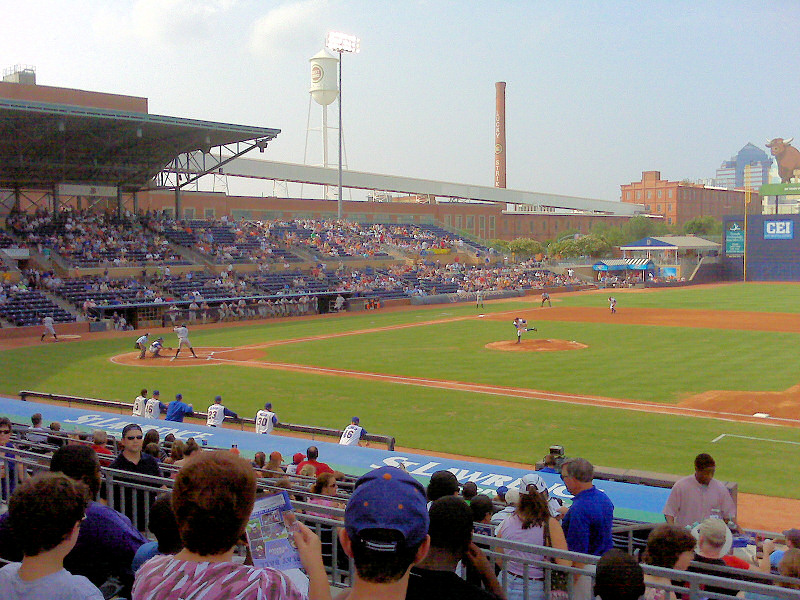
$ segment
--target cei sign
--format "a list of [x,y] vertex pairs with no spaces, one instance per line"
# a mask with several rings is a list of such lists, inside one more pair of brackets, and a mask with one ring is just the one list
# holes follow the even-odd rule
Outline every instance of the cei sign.
[[793,239],[793,220],[769,220],[764,222],[764,240],[789,239]]

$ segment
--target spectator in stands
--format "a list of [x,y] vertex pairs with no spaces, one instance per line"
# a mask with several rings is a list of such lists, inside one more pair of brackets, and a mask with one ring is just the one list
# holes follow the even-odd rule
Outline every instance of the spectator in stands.
[[[800,548],[800,529],[794,528],[782,532],[786,543],[787,549],[796,548]],[[770,555],[770,565],[773,569],[777,569],[778,564],[785,554],[786,550],[779,549],[771,551]]]
[[505,496],[508,491],[508,486],[499,486],[496,491],[496,495],[493,501],[499,504],[506,505],[506,500]]
[[[708,518],[699,525],[698,532],[697,548],[693,560],[695,564],[689,566],[688,571],[726,577],[733,579],[740,579],[741,577],[734,573],[728,573],[722,574],[713,567],[724,567],[728,566],[724,559],[726,542],[731,534],[725,522],[718,518]],[[732,596],[736,596],[735,582],[732,582],[731,587],[709,586],[701,586],[705,591]],[[707,569],[706,565],[712,567]]]
[[345,512],[345,527],[339,530],[340,540],[345,551],[354,561],[356,569],[352,588],[347,596],[348,600],[371,600],[375,598],[386,600],[403,600],[406,596],[410,568],[421,561],[429,551],[430,539],[427,534],[429,521],[424,488],[411,476],[399,469],[392,467],[382,467],[369,472],[358,479]]
[[182,394],[176,394],[174,401],[170,402],[167,408],[165,420],[175,422],[183,422],[184,418],[193,414],[193,406],[184,402]]
[[[562,521],[562,525],[569,551],[601,556],[613,547],[612,532],[613,511],[614,507],[608,496],[593,485],[593,466],[588,460],[576,457],[565,460],[562,466],[561,477],[570,494],[574,496],[573,501]],[[577,598],[590,598],[591,577],[576,574],[575,589]],[[583,568],[586,564],[573,560],[573,567]]]
[[[13,492],[18,482],[23,481],[25,477],[25,471],[23,463],[13,460],[16,456],[14,452],[5,451],[4,455],[6,460],[0,462],[0,498],[6,502]],[[0,448],[5,447],[11,449],[15,448],[11,441],[12,427],[10,419],[6,417],[0,417]]]
[[25,600],[41,598],[102,600],[103,596],[99,589],[84,576],[71,574],[64,569],[64,559],[76,544],[88,502],[86,487],[63,474],[42,472],[21,485],[10,498],[9,507],[11,530],[22,546],[24,557],[21,563],[13,562],[0,569],[0,586],[5,600]]
[[494,512],[494,507],[491,499],[487,496],[483,494],[479,494],[473,497],[469,505],[473,516],[473,522],[477,523],[486,524],[490,523],[491,518]]
[[283,457],[279,451],[272,451],[269,456],[269,460],[264,468],[264,477],[271,477],[282,476],[284,475],[284,471],[282,467]]
[[456,477],[451,471],[442,470],[433,473],[428,484],[426,492],[428,500],[430,503],[441,497],[452,495],[458,495],[460,487]]
[[252,460],[251,465],[256,472],[258,478],[265,477],[264,470],[266,466],[267,458],[265,453],[261,451],[255,453],[253,461]]
[[296,474],[298,473],[297,466],[304,461],[306,457],[302,453],[298,452],[293,455],[292,464],[287,466],[286,473],[290,475]]
[[25,437],[28,441],[38,444],[42,444],[46,443],[48,430],[42,426],[42,413],[36,413],[31,416],[32,427],[27,430]]
[[641,567],[632,556],[618,549],[612,549],[604,553],[596,566],[596,572],[594,592],[601,600],[639,600],[645,590],[644,575]]
[[[129,519],[101,503],[90,501],[86,510],[86,518],[82,523],[75,548],[65,557],[64,566],[72,574],[85,576],[95,585],[99,587],[111,576],[117,577],[123,585],[121,596],[125,597],[132,583],[131,562],[136,551],[146,540],[132,525]],[[86,445],[68,445],[57,450],[51,460],[51,472],[63,474],[86,485],[91,498],[96,498],[101,485],[100,468],[96,453]],[[22,560],[22,547],[13,540],[7,514],[0,517],[0,557],[6,560],[17,561]]]
[[[643,563],[663,568],[685,571],[693,559],[696,542],[695,538],[684,528],[668,524],[662,524],[651,531],[647,540],[647,545],[642,558]],[[648,600],[677,600],[675,593],[662,588],[650,587],[649,584],[657,584],[662,587],[671,585],[671,578],[648,574],[644,574],[645,581],[648,586],[644,598]]]
[[[131,423],[125,426],[122,431],[122,450],[109,467],[115,469],[132,472],[140,475],[161,476],[159,464],[155,458],[142,452],[143,442],[143,435],[140,425]],[[124,493],[124,512],[141,532],[145,530],[145,511],[146,493],[126,487]],[[114,506],[121,506],[122,498],[119,488],[115,488]],[[117,476],[122,481],[136,482],[136,479],[127,479]]]
[[[778,574],[784,577],[794,578],[796,581],[778,582],[779,587],[798,590],[800,587],[800,549],[792,547],[786,550],[778,565]],[[747,592],[743,595],[745,600],[778,600],[776,597],[768,594],[760,594],[752,592]]]
[[180,551],[183,547],[180,537],[178,528],[172,508],[172,492],[170,491],[159,496],[150,508],[148,524],[148,528],[158,541],[144,543],[137,551],[132,563],[132,569],[134,573],[148,560],[154,556],[167,554],[172,555]]
[[[558,520],[551,516],[546,495],[546,488],[542,482],[543,491],[532,485],[524,491],[520,490],[514,511],[500,524],[495,533],[497,537],[512,541],[567,550],[567,544],[562,527]],[[541,555],[516,550],[498,549],[498,552],[507,556],[506,570],[508,575],[507,593],[509,600],[522,599],[526,586],[528,591],[528,599],[544,600],[544,571],[530,563],[526,576],[523,560],[532,561],[543,560]],[[570,565],[570,560],[558,559],[559,564]]]
[[469,504],[472,499],[478,494],[477,483],[469,481],[464,484],[461,491],[461,494],[464,500]]
[[334,473],[333,469],[326,463],[318,461],[319,452],[317,446],[312,446],[307,448],[306,456],[308,457],[297,465],[297,472],[300,473],[305,465],[311,465],[315,470],[315,475],[320,475],[324,473]]
[[182,459],[177,459],[172,463],[176,467],[181,468],[200,456],[202,451],[195,439],[190,437],[185,445]]
[[66,445],[68,441],[66,436],[60,433],[61,431],[61,424],[53,420],[49,425],[47,429],[50,434],[47,438],[47,443],[52,446],[59,447]]
[[[406,596],[406,600],[491,600],[504,599],[505,595],[492,566],[482,551],[472,542],[473,524],[472,512],[464,500],[456,496],[445,496],[432,503],[429,512],[430,523],[428,532],[430,537],[430,548],[424,559],[417,565],[412,567]],[[456,567],[460,560],[470,565],[481,574],[488,591],[482,589],[465,581],[455,573]]]
[[98,455],[109,456],[113,456],[114,454],[107,444],[108,440],[108,436],[106,432],[98,429],[93,432],[93,442],[91,447]]
[[155,457],[160,462],[168,456],[167,451],[160,446],[160,435],[156,429],[150,429],[144,434],[143,445],[143,449],[146,449],[149,445],[154,444],[156,448],[154,451],[149,451],[148,453]]
[[[178,474],[173,491],[172,506],[184,548],[175,555],[156,556],[143,565],[137,573],[132,596],[133,600],[169,600],[179,597],[203,597],[209,600],[236,598],[242,600],[262,598],[299,600],[304,597],[291,580],[281,572],[270,568],[259,569],[233,562],[234,549],[244,533],[256,497],[256,479],[253,470],[247,462],[226,452],[217,451],[205,453]],[[309,596],[311,600],[330,599],[328,580],[321,559],[319,539],[305,526],[298,522],[294,526],[294,541],[310,580]]]
[[186,446],[181,440],[175,440],[172,444],[170,450],[170,454],[163,462],[166,464],[174,464],[184,458],[184,453]]
[[556,474],[559,473],[557,465],[557,459],[556,455],[552,454],[544,455],[543,462],[543,467],[538,471],[545,473],[552,473]]
[[714,460],[709,454],[701,453],[695,459],[695,474],[680,479],[674,484],[664,508],[664,512],[667,522],[683,527],[691,526],[697,522],[701,522],[716,513],[728,520],[735,523],[736,515],[736,507],[726,486],[714,478],[716,465]]

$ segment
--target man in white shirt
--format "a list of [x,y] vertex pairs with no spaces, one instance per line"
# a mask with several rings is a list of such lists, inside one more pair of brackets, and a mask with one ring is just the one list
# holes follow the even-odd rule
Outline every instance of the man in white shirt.
[[141,417],[145,417],[145,408],[147,401],[147,389],[142,389],[140,395],[136,397],[133,403],[132,416]]
[[145,334],[136,339],[135,345],[135,349],[136,348],[140,350],[139,359],[144,359],[146,351],[148,345],[149,333],[145,333]]
[[[351,420],[351,424],[344,429],[339,442],[340,445],[353,446],[361,446],[361,439],[368,433],[359,425],[360,421],[359,417],[353,417]],[[369,443],[365,441],[365,446]]]
[[186,324],[182,325],[174,328],[173,330],[176,334],[178,338],[178,348],[175,356],[170,360],[175,360],[179,355],[181,350],[184,346],[189,348],[194,358],[198,358],[189,340],[189,333]]
[[258,410],[255,420],[255,432],[259,434],[270,434],[275,426],[278,422],[277,416],[273,411],[272,403],[268,402],[265,405],[263,410]]
[[49,316],[45,316],[42,322],[44,330],[39,341],[43,341],[47,335],[52,335],[55,341],[58,341],[58,339],[54,329],[54,320],[52,316],[48,315]]
[[145,406],[144,416],[145,418],[158,420],[160,418],[160,414],[166,412],[167,406],[160,401],[159,392],[158,390],[154,390],[153,397],[148,400]]
[[238,418],[238,414],[222,405],[222,396],[216,396],[213,404],[207,409],[207,426],[216,427],[221,426],[226,416],[233,418]]

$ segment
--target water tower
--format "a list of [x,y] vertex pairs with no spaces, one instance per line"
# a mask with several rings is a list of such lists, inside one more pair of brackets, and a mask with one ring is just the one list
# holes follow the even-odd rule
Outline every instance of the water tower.
[[[329,130],[337,128],[328,126],[327,112],[328,106],[338,99],[339,94],[337,80],[338,57],[326,49],[323,49],[309,60],[311,68],[311,82],[304,156],[304,164],[308,164],[308,154],[309,134],[313,131],[320,131],[322,139],[322,162],[320,166],[330,167],[329,158]],[[321,127],[312,126],[312,100],[321,107]],[[324,197],[328,198],[328,187],[326,186]]]

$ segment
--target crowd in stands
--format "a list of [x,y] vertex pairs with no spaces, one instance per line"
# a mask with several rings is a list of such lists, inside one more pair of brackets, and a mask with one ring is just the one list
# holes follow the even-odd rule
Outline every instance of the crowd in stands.
[[[722,576],[700,589],[732,597],[737,594],[737,581],[763,582],[777,553],[776,586],[800,590],[800,529],[784,532],[788,549],[775,551],[776,543],[766,539],[760,560],[749,563],[727,553],[733,520],[715,517],[713,506],[697,507],[682,485],[664,512],[675,519],[687,511],[703,517],[693,532],[673,521],[654,527],[639,558],[612,547],[612,504],[593,482],[593,465],[583,458],[565,459],[558,468],[573,501],[569,507],[553,506],[546,484],[535,471],[522,477],[517,488],[505,490],[505,499],[479,494],[476,485],[461,484],[450,470],[435,472],[426,489],[401,468],[382,467],[355,478],[329,468],[314,445],[285,465],[280,452],[258,453],[251,464],[240,457],[237,447],[227,451],[204,448],[191,439],[185,444],[171,436],[160,441],[157,431],[130,424],[116,443],[99,429],[87,443],[65,436],[60,447],[50,446],[50,473],[42,472],[39,464],[29,472],[7,456],[2,462],[3,497],[10,511],[0,517],[0,559],[13,561],[0,570],[0,586],[10,599],[35,597],[57,588],[75,594],[62,597],[98,598],[109,577],[120,584],[122,597],[157,600],[199,594],[206,598],[330,598],[328,570],[338,564],[336,555],[356,566],[346,594],[351,599],[380,597],[431,600],[466,599],[506,600],[546,598],[543,564],[551,562],[542,552],[546,548],[599,556],[594,577],[553,570],[548,579],[552,598],[575,598],[675,600],[683,596],[680,571]],[[340,520],[341,527],[321,526],[316,534],[303,524],[289,525],[306,574],[304,586],[287,573],[233,559],[259,490],[285,490],[307,517]],[[113,459],[112,467],[124,472],[172,477],[172,490],[164,493],[154,484],[146,523],[134,498],[120,505],[127,516],[97,501],[101,487],[100,465]],[[30,427],[12,442],[12,423],[0,416],[0,445],[36,448],[52,442],[53,431],[42,427],[41,415],[35,415]],[[473,538],[475,532],[522,544],[491,558]],[[714,481],[708,455],[698,455],[694,477]],[[585,564],[575,557],[552,559],[552,567],[582,568]],[[763,586],[761,594],[739,592],[738,597],[767,600],[775,598]],[[508,504],[504,519],[498,527],[490,525],[494,513]]]

